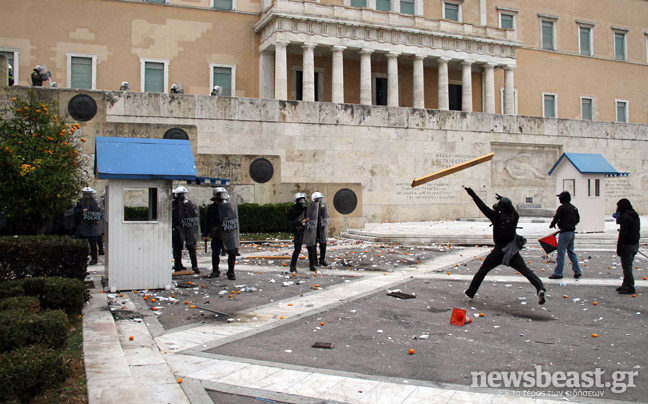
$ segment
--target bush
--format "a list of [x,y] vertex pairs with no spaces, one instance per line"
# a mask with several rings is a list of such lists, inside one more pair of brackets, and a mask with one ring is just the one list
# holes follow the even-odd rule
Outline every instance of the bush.
[[0,300],[0,311],[23,311],[32,314],[36,314],[40,312],[40,303],[38,298],[31,296],[20,296],[18,297],[10,297]]
[[65,347],[67,343],[67,334],[69,325],[67,317],[63,311],[59,310],[50,310],[35,314],[31,314],[27,313],[23,310],[9,310],[0,312],[0,351],[5,352],[25,346],[38,344],[55,349],[60,349]]
[[87,258],[89,250],[88,243],[84,240],[74,239],[69,237],[55,236],[28,236],[8,237],[0,237],[0,280],[20,279],[37,276],[60,276],[84,280],[87,273]]
[[22,285],[22,281],[17,280],[15,281],[10,281],[0,282],[0,299],[3,299],[11,297],[15,297],[24,296],[25,292]]
[[89,294],[84,283],[78,279],[58,278],[30,278],[22,281],[22,286],[27,296],[33,296],[38,298],[40,302],[40,307],[44,310],[64,310],[68,315],[73,316],[80,315],[85,304],[89,299]]
[[58,387],[65,381],[68,371],[68,365],[64,358],[64,353],[41,346],[33,346],[20,348],[14,351],[0,354],[0,362],[4,364],[0,368],[0,386],[3,396],[7,395],[16,397],[22,403],[27,403],[47,389]]
[[[239,227],[240,233],[261,232],[285,232],[292,233],[293,229],[288,220],[288,213],[293,205],[292,203],[283,203],[279,204],[267,204],[263,205],[255,204],[238,204]],[[204,205],[200,207],[201,223],[205,223],[205,217],[208,206]]]

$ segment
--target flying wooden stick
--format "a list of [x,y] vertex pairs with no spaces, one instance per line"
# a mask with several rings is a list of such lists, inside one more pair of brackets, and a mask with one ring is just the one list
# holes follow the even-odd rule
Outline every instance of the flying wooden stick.
[[440,170],[428,175],[414,179],[412,182],[411,187],[415,187],[435,180],[460,171],[491,160],[495,153],[489,153],[489,154],[461,163],[451,167]]

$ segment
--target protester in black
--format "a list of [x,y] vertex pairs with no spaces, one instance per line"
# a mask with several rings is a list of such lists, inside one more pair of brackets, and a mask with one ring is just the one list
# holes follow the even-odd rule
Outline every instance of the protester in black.
[[471,188],[467,187],[466,192],[470,195],[481,212],[491,221],[493,228],[493,237],[495,245],[492,251],[485,259],[482,265],[474,277],[469,287],[465,292],[466,296],[472,300],[486,275],[493,269],[502,264],[509,266],[517,270],[531,282],[536,289],[540,305],[545,303],[545,289],[542,282],[526,265],[519,252],[526,241],[523,237],[517,235],[516,230],[519,217],[510,199],[497,195],[498,201],[491,210],[476,194]]
[[304,232],[304,226],[307,220],[305,217],[306,209],[306,199],[307,197],[305,193],[297,192],[293,198],[294,204],[288,215],[288,220],[294,231],[294,238],[293,240],[294,248],[291,259],[290,268],[290,272],[296,272],[297,261],[302,248]]
[[621,294],[635,294],[633,271],[632,267],[634,258],[637,253],[639,248],[640,230],[640,218],[628,199],[622,198],[617,203],[617,222],[620,226],[617,247],[617,254],[621,258],[621,262],[624,276],[622,286],[616,289]]
[[575,229],[580,220],[578,209],[570,203],[572,198],[569,192],[564,191],[557,195],[561,204],[557,210],[553,219],[549,227],[554,228],[558,225],[560,232],[557,249],[556,266],[553,273],[548,279],[563,279],[563,273],[565,253],[566,251],[572,264],[572,269],[574,273],[574,278],[577,279],[582,276],[582,272],[579,266],[578,258],[574,250],[575,233]]

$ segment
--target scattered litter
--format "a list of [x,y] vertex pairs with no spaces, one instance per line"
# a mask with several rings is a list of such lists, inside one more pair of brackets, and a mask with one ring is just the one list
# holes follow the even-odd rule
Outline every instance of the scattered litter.
[[399,299],[411,299],[416,298],[416,296],[412,294],[409,294],[398,291],[393,291],[387,294],[389,296],[395,297]]
[[334,343],[324,342],[315,342],[312,346],[312,348],[332,349],[336,346],[335,345]]

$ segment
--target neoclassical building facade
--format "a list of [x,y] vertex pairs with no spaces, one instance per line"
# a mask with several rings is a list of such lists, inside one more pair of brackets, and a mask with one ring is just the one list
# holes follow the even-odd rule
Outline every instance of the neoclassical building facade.
[[46,13],[32,13],[41,6],[36,0],[9,0],[3,7],[4,20],[0,28],[0,54],[8,57],[18,84],[27,85],[33,66],[46,63],[59,87],[115,90],[126,80],[132,91],[168,92],[172,84],[182,84],[185,94],[208,95],[214,85],[221,85],[224,95],[232,96],[456,110],[602,121],[648,123],[648,2],[644,0],[576,0],[567,2],[556,0],[97,0],[58,0]]

